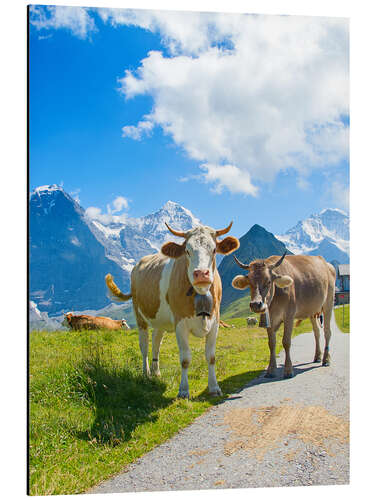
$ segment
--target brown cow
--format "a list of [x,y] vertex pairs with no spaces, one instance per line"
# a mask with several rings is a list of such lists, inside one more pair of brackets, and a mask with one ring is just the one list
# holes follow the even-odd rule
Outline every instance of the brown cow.
[[288,255],[280,257],[272,256],[264,260],[255,260],[248,265],[243,264],[235,258],[238,265],[249,272],[246,276],[236,276],[232,281],[232,287],[242,290],[249,287],[251,296],[250,309],[254,312],[264,314],[263,318],[269,315],[269,324],[267,328],[270,352],[270,361],[265,377],[275,377],[276,361],[275,351],[276,339],[276,332],[283,321],[284,323],[283,346],[285,350],[284,378],[293,377],[293,369],[290,354],[291,338],[294,320],[309,318],[312,324],[316,343],[314,362],[321,362],[320,333],[316,315],[318,311],[323,311],[324,317],[325,348],[322,365],[327,367],[330,363],[329,345],[331,334],[330,322],[334,303],[334,297],[336,273],[334,267],[319,256]]
[[118,330],[122,328],[125,329],[129,329],[126,320],[114,320],[110,318],[106,317],[98,317],[87,315],[74,315],[71,313],[67,313],[65,316],[63,324],[64,324],[73,330],[96,330],[101,329]]
[[[186,232],[179,232],[167,227],[173,234],[184,239],[183,243],[167,242],[162,247],[160,253],[143,257],[131,271],[131,294],[123,294],[114,283],[110,275],[106,275],[106,283],[113,296],[124,301],[133,298],[133,306],[139,331],[139,343],[143,358],[143,370],[145,375],[149,375],[148,354],[148,328],[152,326],[152,370],[156,375],[160,375],[159,364],[159,351],[164,331],[175,330],[179,348],[182,373],[178,397],[189,398],[188,372],[191,356],[188,339],[190,333],[206,340],[206,358],[208,365],[208,388],[210,394],[220,395],[221,391],[217,383],[215,372],[215,350],[219,321],[219,312],[222,293],[221,280],[216,267],[215,253],[228,254],[239,248],[239,239],[229,236],[221,241],[217,237],[227,233],[231,228],[232,222],[226,229],[216,231],[208,226],[198,226]],[[195,308],[195,294],[205,296],[209,290],[211,294],[213,305],[209,316],[197,316]]]

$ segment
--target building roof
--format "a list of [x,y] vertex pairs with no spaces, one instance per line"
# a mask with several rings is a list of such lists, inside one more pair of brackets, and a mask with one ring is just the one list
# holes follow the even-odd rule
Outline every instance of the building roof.
[[338,266],[338,270],[339,276],[350,276],[350,265],[348,264],[341,264]]

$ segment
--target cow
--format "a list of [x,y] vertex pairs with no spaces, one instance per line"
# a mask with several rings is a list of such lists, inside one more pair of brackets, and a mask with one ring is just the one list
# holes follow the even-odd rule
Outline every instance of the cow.
[[73,330],[96,330],[101,329],[118,330],[122,328],[125,329],[130,329],[125,319],[119,320],[114,320],[110,318],[106,317],[98,317],[87,315],[74,315],[71,313],[66,313],[64,319],[63,324],[67,326]]
[[246,322],[247,320],[247,325],[248,327],[255,326],[257,323],[257,319],[255,317],[249,316],[251,317],[247,317]]
[[330,326],[334,300],[336,272],[333,266],[325,261],[322,256],[287,255],[281,256],[271,256],[264,260],[258,259],[246,265],[234,257],[237,264],[248,272],[246,276],[240,275],[233,278],[232,283],[233,288],[243,290],[250,287],[250,310],[256,313],[261,313],[266,323],[270,353],[270,360],[265,377],[270,378],[275,377],[276,363],[275,347],[276,343],[276,333],[282,322],[284,323],[283,344],[285,352],[284,378],[289,378],[293,376],[293,368],[290,356],[291,338],[294,320],[310,318],[315,338],[315,354],[313,362],[321,362],[320,333],[317,316],[323,310],[324,320],[325,348],[322,362],[322,366],[329,366],[330,362],[329,346],[331,335],[331,330]]
[[[188,370],[191,360],[191,353],[188,340],[190,332],[197,337],[205,338],[205,355],[208,366],[208,390],[211,395],[221,395],[222,393],[216,379],[215,368],[215,347],[220,318],[220,306],[222,294],[221,280],[216,267],[216,253],[228,255],[240,246],[237,238],[229,236],[219,241],[219,236],[228,233],[232,225],[232,221],[226,229],[215,230],[207,226],[200,225],[185,232],[175,230],[166,224],[169,231],[174,235],[183,239],[182,245],[171,241],[163,244],[159,253],[145,256],[134,267],[131,274],[131,293],[125,294],[120,291],[110,275],[106,275],[106,283],[113,297],[123,301],[132,298],[134,311],[139,332],[139,344],[143,359],[143,372],[146,377],[150,375],[148,356],[149,327],[153,328],[152,337],[152,363],[151,372],[160,377],[159,360],[159,352],[164,331],[176,331],[181,368],[181,380],[177,397],[189,398]],[[210,315],[197,316],[194,305],[195,295],[206,296],[209,291],[212,297],[212,310]]]

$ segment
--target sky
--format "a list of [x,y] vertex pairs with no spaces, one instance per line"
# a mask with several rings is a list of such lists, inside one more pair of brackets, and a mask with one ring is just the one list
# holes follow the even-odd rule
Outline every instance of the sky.
[[224,227],[233,219],[233,234],[241,236],[256,222],[277,235],[284,232],[301,220],[330,206],[349,210],[349,36],[347,19],[339,18],[190,13],[163,11],[31,6],[30,11],[29,67],[30,89],[29,101],[30,111],[30,188],[57,183],[79,201],[91,217],[138,217],[156,211],[169,199],[180,203],[211,227]]

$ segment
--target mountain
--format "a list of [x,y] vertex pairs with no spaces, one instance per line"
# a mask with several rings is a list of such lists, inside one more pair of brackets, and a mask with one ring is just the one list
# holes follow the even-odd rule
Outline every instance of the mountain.
[[63,328],[60,322],[55,319],[50,319],[47,312],[40,312],[35,302],[31,301],[29,303],[29,322],[30,330],[48,330],[52,331],[64,329]]
[[86,221],[84,209],[59,186],[40,186],[31,193],[29,203],[29,270],[30,298],[37,306],[38,310],[54,314],[76,309],[97,309],[109,303],[104,277],[109,271],[118,281],[119,286],[125,289],[129,289],[129,276],[123,272],[118,265],[107,257],[103,245],[99,242],[91,231]]
[[[259,258],[264,259],[272,255],[282,255],[286,250],[289,255],[291,252],[286,249],[285,245],[281,242],[272,234],[259,225],[255,224],[247,233],[240,238],[240,247],[235,253],[236,257],[242,262],[247,264],[253,260]],[[240,269],[233,259],[233,254],[224,257],[218,268],[222,281],[223,288],[222,309],[232,302],[245,295],[249,295],[249,289],[243,291],[234,289],[231,284],[234,277],[239,274],[245,274],[244,270]]]
[[165,226],[165,221],[177,230],[186,231],[201,222],[189,210],[170,200],[157,212],[138,218],[128,218],[124,222],[104,224],[98,220],[89,219],[84,209],[58,185],[37,187],[31,194],[29,204],[30,239],[29,243],[30,255],[30,298],[35,304],[39,311],[46,312],[50,315],[60,315],[66,311],[98,310],[107,307],[109,303],[104,277],[108,272],[112,274],[121,289],[130,290],[130,273],[135,264],[142,256],[157,252],[162,244],[167,240],[181,241],[181,238],[174,237]]
[[328,208],[317,214],[312,214],[309,218],[300,221],[283,235],[277,235],[277,238],[281,241],[295,254],[321,255],[328,261],[336,260],[340,263],[349,263],[349,217],[343,210]]
[[189,210],[172,201],[168,201],[161,209],[152,214],[137,218],[129,218],[120,223],[113,223],[105,225],[97,220],[87,220],[88,225],[95,236],[102,244],[106,249],[106,255],[129,273],[138,260],[145,255],[154,253],[158,251],[164,242],[168,240],[181,241],[181,238],[175,237],[170,233],[165,224],[167,223],[177,230],[182,231],[186,231],[201,223]]

